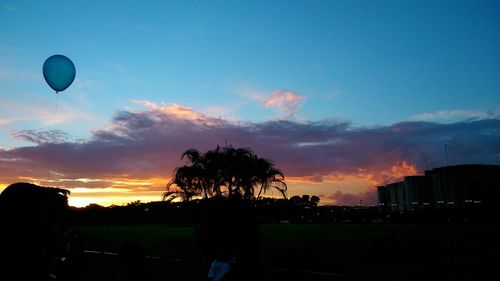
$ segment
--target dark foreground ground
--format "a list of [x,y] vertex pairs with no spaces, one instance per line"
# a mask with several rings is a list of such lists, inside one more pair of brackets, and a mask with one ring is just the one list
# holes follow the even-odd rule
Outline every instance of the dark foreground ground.
[[[475,224],[396,225],[392,224],[283,224],[279,225],[261,225],[259,238],[261,266],[258,270],[258,280],[443,280],[497,280],[500,276],[500,232],[497,225]],[[119,256],[113,254],[119,251],[124,241],[138,241],[147,257],[144,270],[156,280],[206,280],[206,269],[203,264],[201,254],[195,244],[195,227],[176,227],[161,225],[142,225],[138,226],[83,227],[76,229],[85,236],[85,265],[81,269],[84,280],[111,280],[118,275],[122,269]]]

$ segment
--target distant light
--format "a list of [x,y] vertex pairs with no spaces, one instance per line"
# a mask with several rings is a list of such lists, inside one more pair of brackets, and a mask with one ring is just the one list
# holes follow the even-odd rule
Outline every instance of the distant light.
[[450,205],[456,204],[452,201],[448,202],[446,203]]
[[424,202],[423,205],[426,206],[430,205],[430,203]]
[[475,204],[480,203],[481,203],[483,202],[479,200],[477,201],[473,201],[473,203],[477,203]]
[[411,202],[411,204],[416,205],[418,205],[418,202]]
[[445,202],[443,201],[437,201],[438,204],[443,204]]
[[470,203],[474,201],[469,199],[464,201],[467,203]]

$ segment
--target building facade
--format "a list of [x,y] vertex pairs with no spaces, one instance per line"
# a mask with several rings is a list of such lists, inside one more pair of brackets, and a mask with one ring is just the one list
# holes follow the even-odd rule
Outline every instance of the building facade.
[[444,209],[464,209],[476,206],[489,207],[493,207],[500,204],[500,166],[496,165],[460,165],[441,167],[426,171],[424,175],[412,176],[408,176],[402,181],[381,186],[377,189],[380,209],[390,211],[415,211],[423,208]]

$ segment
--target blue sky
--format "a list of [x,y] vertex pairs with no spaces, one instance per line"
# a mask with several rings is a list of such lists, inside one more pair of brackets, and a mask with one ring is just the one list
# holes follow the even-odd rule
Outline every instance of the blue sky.
[[[258,124],[274,120],[286,120],[299,123],[332,120],[349,123],[356,128],[370,128],[408,121],[424,121],[448,124],[470,119],[498,118],[500,110],[500,81],[498,76],[500,63],[500,2],[496,1],[103,1],[7,1],[0,3],[0,148],[12,148],[33,145],[24,138],[16,138],[12,135],[21,130],[64,131],[70,140],[92,138],[95,131],[110,127],[118,111],[148,111],[152,102],[158,107],[166,107],[176,104],[204,115],[234,122]],[[57,97],[45,83],[41,71],[44,60],[52,54],[64,54],[74,61],[77,71],[75,83]]]

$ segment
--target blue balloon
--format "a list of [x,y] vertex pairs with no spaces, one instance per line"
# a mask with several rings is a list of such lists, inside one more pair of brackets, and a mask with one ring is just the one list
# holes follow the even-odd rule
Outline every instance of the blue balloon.
[[71,60],[65,56],[61,55],[53,55],[46,60],[43,65],[43,74],[44,78],[47,83],[54,91],[59,92],[63,91],[71,85],[76,75],[76,70],[75,66]]

